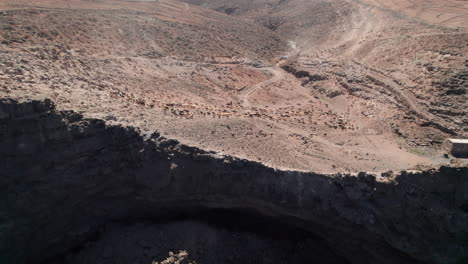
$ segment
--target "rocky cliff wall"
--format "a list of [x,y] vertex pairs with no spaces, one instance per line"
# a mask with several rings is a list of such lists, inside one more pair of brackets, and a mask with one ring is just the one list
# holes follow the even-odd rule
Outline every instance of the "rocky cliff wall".
[[245,210],[296,226],[323,238],[341,255],[345,256],[353,263],[461,263],[467,260],[466,246],[468,234],[468,168],[447,168],[417,173],[402,172],[394,179],[385,181],[363,172],[357,176],[345,175],[322,175],[304,172],[276,170],[255,162],[217,155],[161,137],[156,133],[144,139],[134,128],[106,125],[102,120],[86,119],[72,111],[56,111],[52,102],[48,100],[19,103],[11,100],[0,100],[0,263],[38,263],[59,254],[63,254],[84,242],[103,225],[111,221],[141,218],[155,218],[174,213],[215,209]]

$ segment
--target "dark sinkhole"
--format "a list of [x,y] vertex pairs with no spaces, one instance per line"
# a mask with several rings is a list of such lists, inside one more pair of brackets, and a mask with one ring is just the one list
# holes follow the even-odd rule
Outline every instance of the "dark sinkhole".
[[144,136],[134,128],[110,125],[99,119],[87,119],[72,111],[57,111],[50,100],[23,102],[0,99],[0,264],[87,264],[151,263],[165,260],[169,252],[188,251],[190,259],[200,264],[221,263],[305,263],[408,264],[419,263],[450,264],[467,263],[466,240],[467,235],[466,192],[468,168],[445,167],[421,172],[400,172],[391,180],[388,175],[377,176],[363,172],[356,175],[339,174],[331,175],[275,169],[255,162],[209,152],[162,137],[156,132],[149,136]]
[[279,219],[269,218],[248,211],[218,210],[210,210],[193,213],[185,213],[173,214],[169,217],[153,219],[144,218],[113,222],[104,226],[87,241],[62,255],[46,261],[42,264],[103,264],[107,263],[118,264],[150,264],[154,261],[164,261],[170,252],[176,253],[184,250],[190,254],[184,263],[202,263],[206,264],[231,263],[255,264],[266,263],[312,263],[339,264],[350,263],[339,255],[323,240],[306,231],[290,225]]

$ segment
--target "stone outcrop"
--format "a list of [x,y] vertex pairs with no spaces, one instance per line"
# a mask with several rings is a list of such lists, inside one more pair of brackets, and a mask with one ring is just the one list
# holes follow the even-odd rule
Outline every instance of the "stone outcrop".
[[357,175],[325,175],[303,172],[278,170],[259,163],[211,153],[154,134],[145,138],[134,128],[106,125],[102,120],[86,119],[72,111],[56,111],[52,102],[48,100],[21,103],[3,99],[0,103],[0,263],[39,263],[58,254],[63,254],[87,240],[101,226],[111,221],[156,217],[179,212],[214,209],[251,210],[263,216],[299,227],[325,239],[339,254],[345,256],[353,263],[463,263],[468,257],[465,247],[468,234],[468,168],[455,168],[443,167],[438,170],[414,173],[402,172],[393,179],[383,180],[387,175],[380,177],[364,173]]

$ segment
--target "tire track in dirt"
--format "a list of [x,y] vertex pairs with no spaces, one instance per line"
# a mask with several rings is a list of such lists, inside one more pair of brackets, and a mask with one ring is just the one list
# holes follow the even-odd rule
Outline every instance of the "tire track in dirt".
[[278,81],[284,76],[284,72],[277,66],[273,67],[265,68],[263,69],[266,70],[270,71],[273,75],[274,76],[265,81],[259,83],[249,88],[244,90],[239,96],[242,102],[244,107],[246,107],[250,106],[249,98],[248,97],[254,93],[259,89],[265,85]]
[[354,60],[353,61],[354,65],[359,66],[362,70],[362,72],[366,72],[367,76],[368,76],[382,83],[394,95],[398,102],[399,102],[415,115],[422,119],[426,124],[444,132],[454,135],[458,134],[454,130],[439,122],[435,118],[435,117],[423,110],[415,103],[416,99],[412,96],[404,92],[394,80],[387,76],[377,71]]

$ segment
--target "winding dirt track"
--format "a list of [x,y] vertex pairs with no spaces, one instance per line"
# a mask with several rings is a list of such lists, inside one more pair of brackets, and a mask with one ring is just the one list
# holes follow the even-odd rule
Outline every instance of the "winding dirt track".
[[239,96],[243,103],[243,106],[246,107],[250,106],[250,103],[248,97],[265,85],[275,82],[283,78],[284,74],[283,70],[278,67],[279,66],[273,66],[275,67],[262,68],[271,72],[273,76],[269,79],[265,81],[259,83],[253,86],[242,91],[242,92]]
[[361,68],[362,72],[366,72],[367,75],[381,82],[388,88],[389,88],[391,93],[394,94],[395,98],[408,108],[415,114],[419,117],[424,119],[431,122],[433,118],[423,111],[414,103],[415,99],[410,97],[410,96],[400,89],[398,84],[395,83],[395,81],[381,73],[377,72],[377,71],[358,62],[353,60],[354,65]]

